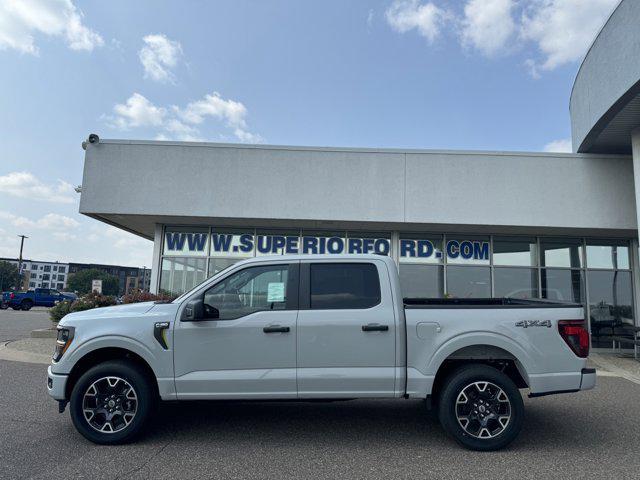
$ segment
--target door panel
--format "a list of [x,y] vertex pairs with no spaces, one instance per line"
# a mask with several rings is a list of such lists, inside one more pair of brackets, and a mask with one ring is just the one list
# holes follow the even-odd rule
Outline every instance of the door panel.
[[178,321],[174,331],[174,349],[175,381],[178,398],[296,398],[296,348],[299,263],[287,262],[244,267],[231,272],[200,294],[204,305],[204,321]]
[[[300,398],[324,397],[329,398],[372,397],[393,397],[395,386],[396,325],[386,265],[382,262],[375,262],[380,279],[380,302],[371,308],[313,309],[313,301],[301,298],[301,303],[308,307],[299,311],[298,320],[298,394]],[[311,267],[301,269],[302,284],[310,278],[309,270],[314,267],[311,261]],[[301,286],[302,295],[313,292],[313,287]],[[388,327],[385,331],[375,330],[379,326]],[[366,326],[375,327],[370,331],[363,331]],[[340,292],[333,292],[338,298],[343,298]],[[320,297],[329,297],[329,293]]]
[[[176,389],[179,398],[296,398],[296,348],[295,344],[297,311],[261,311],[238,319],[197,322],[180,322],[176,327],[174,339]],[[262,329],[274,325],[289,327],[289,332],[277,333],[265,333]]]

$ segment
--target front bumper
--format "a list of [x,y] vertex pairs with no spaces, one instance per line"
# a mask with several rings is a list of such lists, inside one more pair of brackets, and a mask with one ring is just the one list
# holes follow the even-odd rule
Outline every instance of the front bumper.
[[66,383],[69,375],[65,375],[57,374],[53,373],[50,365],[47,372],[47,390],[49,395],[56,400],[67,400],[65,395],[66,389]]

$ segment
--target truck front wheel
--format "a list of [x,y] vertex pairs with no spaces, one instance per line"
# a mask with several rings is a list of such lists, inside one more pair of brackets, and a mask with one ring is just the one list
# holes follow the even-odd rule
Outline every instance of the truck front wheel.
[[464,447],[474,450],[486,451],[502,449],[516,438],[522,427],[524,408],[522,397],[514,382],[506,375],[498,370],[489,366],[476,364],[462,367],[454,371],[448,378],[440,395],[439,410],[439,419],[445,431]]
[[77,430],[87,439],[97,444],[118,444],[130,441],[141,431],[152,410],[155,400],[151,381],[140,368],[126,361],[115,360],[102,363],[90,369],[81,376],[73,387],[70,399],[70,411],[72,420]]
[[30,300],[24,300],[21,304],[21,308],[23,311],[27,311],[31,309],[33,306],[33,302]]

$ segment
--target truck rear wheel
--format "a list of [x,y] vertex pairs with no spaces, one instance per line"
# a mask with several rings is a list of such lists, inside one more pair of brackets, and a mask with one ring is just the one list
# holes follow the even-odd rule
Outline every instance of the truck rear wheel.
[[524,414],[524,406],[521,394],[515,384],[508,376],[494,368],[484,365],[468,365],[453,372],[447,380],[440,396],[439,409],[439,419],[445,431],[464,447],[474,450],[487,451],[500,449],[511,443],[521,431]]
[[24,300],[21,304],[21,308],[23,311],[27,311],[31,309],[33,306],[33,302],[30,300]]
[[149,378],[139,368],[128,362],[115,360],[102,363],[90,369],[81,376],[74,386],[70,398],[70,411],[72,420],[77,430],[87,439],[97,444],[119,444],[128,442],[140,433],[152,411],[155,403],[154,391]]

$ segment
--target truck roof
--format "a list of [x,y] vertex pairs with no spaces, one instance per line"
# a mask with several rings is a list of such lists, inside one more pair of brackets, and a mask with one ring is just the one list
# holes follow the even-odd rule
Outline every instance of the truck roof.
[[247,258],[235,264],[236,265],[247,263],[252,263],[266,261],[290,261],[311,260],[334,261],[356,261],[377,260],[381,260],[387,263],[395,264],[392,258],[386,255],[378,254],[286,254],[282,255],[262,255],[260,256]]

